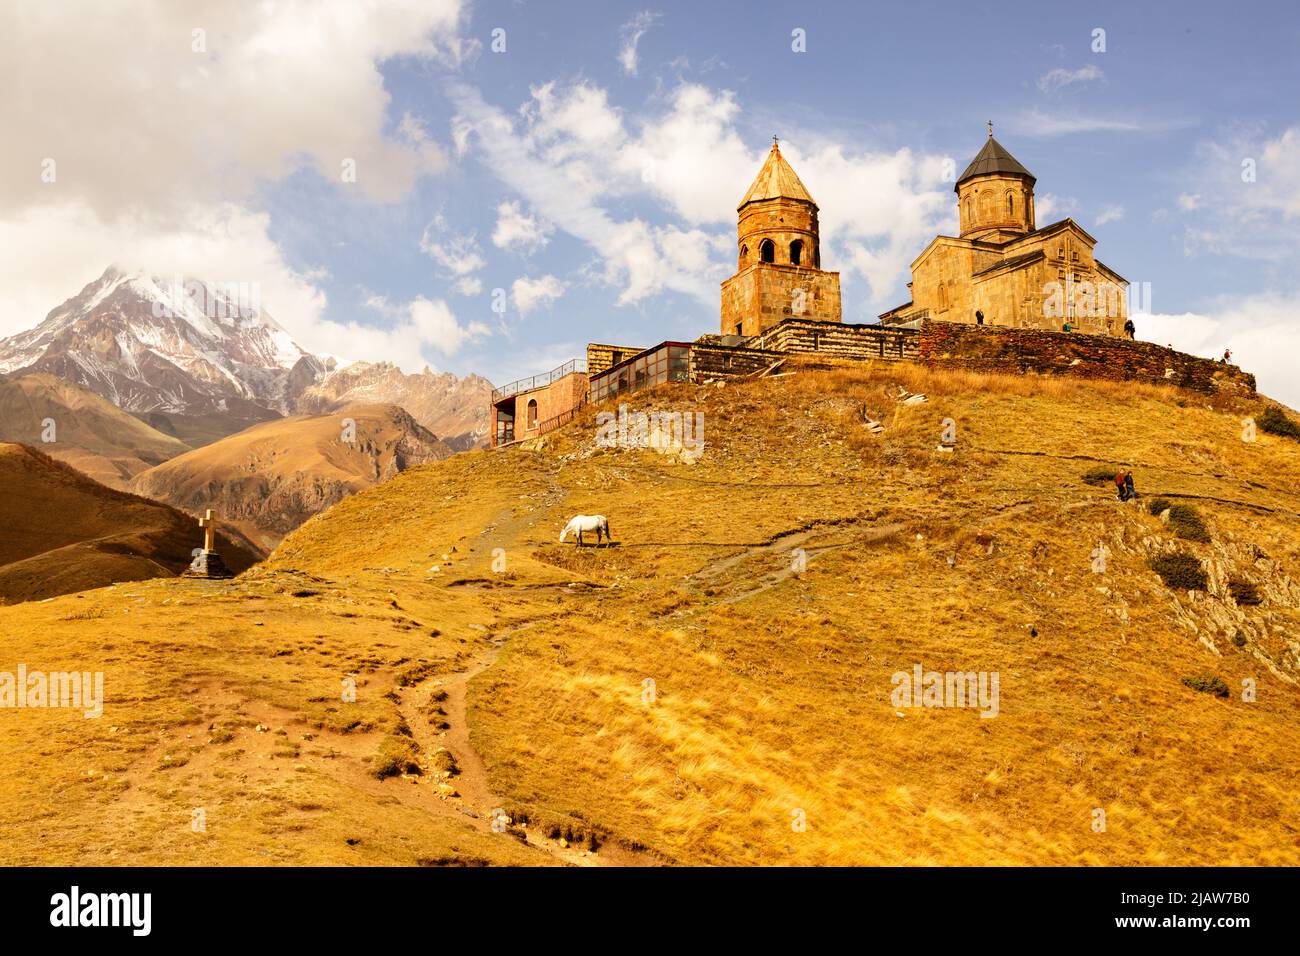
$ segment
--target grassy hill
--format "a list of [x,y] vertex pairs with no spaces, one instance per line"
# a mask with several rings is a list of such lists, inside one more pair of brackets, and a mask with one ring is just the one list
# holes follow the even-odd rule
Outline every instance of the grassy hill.
[[[14,602],[37,600],[118,582],[178,574],[190,564],[193,548],[202,544],[202,534],[193,519],[167,506],[102,486],[74,469],[24,445],[0,444],[0,571],[0,600]],[[243,570],[252,563],[252,555],[223,545],[224,556],[232,570]]]
[[[261,423],[172,459],[134,477],[131,490],[197,514],[208,507],[216,509],[250,549],[264,556],[294,527],[348,495],[386,480],[403,467],[451,456],[452,450],[420,425],[403,408],[388,404],[353,404],[327,415],[289,417]],[[341,441],[344,419],[355,422],[355,441]]]
[[[467,454],[413,469],[339,503],[289,536],[267,562],[228,584],[162,580],[0,610],[16,659],[105,671],[105,716],[0,711],[0,817],[12,821],[7,862],[223,863],[1172,864],[1296,864],[1300,783],[1294,729],[1300,715],[1299,442],[1266,433],[1244,443],[1241,419],[1259,409],[1168,389],[857,365],[716,387],[666,386],[627,398],[630,407],[704,412],[707,448],[700,459],[595,446],[596,408],[531,446]],[[973,709],[897,707],[892,675],[924,670],[998,672],[997,717]],[[618,547],[576,549],[555,539],[573,513],[607,514]],[[1121,505],[1112,488],[1085,475],[1132,466],[1142,499]],[[957,450],[936,451],[946,417],[956,423]],[[898,386],[930,397],[921,405],[898,402]],[[207,830],[192,832],[193,809],[205,808]],[[340,683],[352,678],[357,701],[342,701]],[[58,792],[57,813],[37,797]]]
[[[149,426],[92,391],[49,374],[38,373],[0,379],[0,440],[37,446],[52,457],[65,462],[102,484],[123,490],[133,476],[190,449],[188,445]],[[54,442],[42,441],[46,420],[54,421]]]

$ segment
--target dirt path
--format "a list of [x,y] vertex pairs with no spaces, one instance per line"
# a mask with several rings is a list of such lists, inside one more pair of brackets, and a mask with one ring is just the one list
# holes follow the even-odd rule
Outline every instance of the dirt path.
[[[491,791],[485,762],[470,741],[468,714],[468,683],[494,663],[509,636],[537,624],[534,620],[494,634],[467,669],[425,680],[406,692],[399,708],[421,750],[427,788],[420,785],[433,811],[459,815],[483,832],[493,832],[493,821],[504,816],[504,800]],[[645,854],[635,852],[611,842],[601,845],[595,854],[580,845],[563,846],[545,835],[540,827],[523,825],[500,834],[507,839],[525,836],[527,844],[568,865],[597,867],[655,865],[655,861]],[[454,758],[459,771],[444,779],[431,758],[439,748],[445,748]],[[444,723],[450,726],[441,729],[437,723]]]
[[[750,587],[741,592],[722,599],[722,604],[731,604],[756,596],[778,585],[795,573],[789,554],[814,536],[821,528],[806,528],[780,533],[764,544],[752,546],[712,562],[691,576],[691,580],[706,583],[713,581],[750,559],[768,557],[783,557],[777,568],[768,571]],[[901,532],[906,526],[903,522],[870,527],[862,534],[849,541],[824,544],[806,550],[805,559],[810,560],[821,554],[839,548],[874,543]]]

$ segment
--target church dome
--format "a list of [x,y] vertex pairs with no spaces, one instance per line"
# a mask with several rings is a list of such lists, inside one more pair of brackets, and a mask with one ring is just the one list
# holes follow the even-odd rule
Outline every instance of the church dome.
[[1028,180],[1031,186],[1037,179],[999,143],[993,138],[991,132],[988,139],[980,151],[957,180],[954,191],[958,191],[961,184],[973,178],[997,174],[1022,176]]
[[807,202],[816,208],[816,204],[789,163],[782,156],[778,145],[774,143],[761,169],[739,205],[738,210],[751,202],[775,199],[787,199]]

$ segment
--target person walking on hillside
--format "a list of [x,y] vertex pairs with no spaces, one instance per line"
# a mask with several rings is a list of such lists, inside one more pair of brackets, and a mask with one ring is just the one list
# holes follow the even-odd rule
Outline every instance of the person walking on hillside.
[[1131,471],[1121,469],[1116,474],[1114,479],[1117,489],[1117,493],[1119,500],[1126,502],[1136,497],[1133,477]]
[[1221,362],[1225,364],[1231,364],[1231,354],[1230,349],[1225,349]]
[[1124,327],[1124,330],[1128,338],[1135,339],[1135,325],[1131,318],[1126,320]]

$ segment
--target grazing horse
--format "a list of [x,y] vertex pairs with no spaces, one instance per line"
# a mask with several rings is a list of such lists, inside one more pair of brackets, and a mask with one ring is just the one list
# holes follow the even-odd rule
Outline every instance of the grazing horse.
[[568,534],[575,533],[578,547],[583,544],[583,533],[595,531],[598,545],[603,537],[607,540],[611,539],[608,521],[604,515],[576,515],[568,523],[559,536],[559,541],[563,544]]

